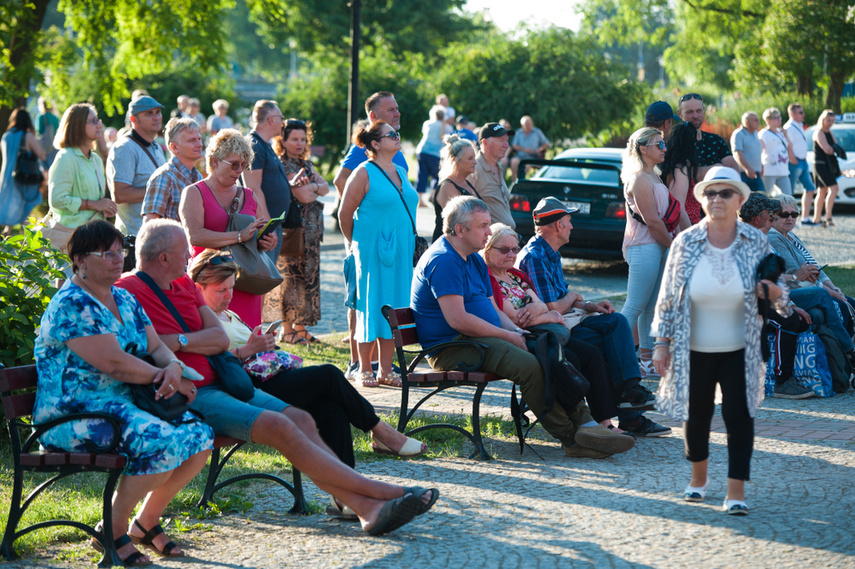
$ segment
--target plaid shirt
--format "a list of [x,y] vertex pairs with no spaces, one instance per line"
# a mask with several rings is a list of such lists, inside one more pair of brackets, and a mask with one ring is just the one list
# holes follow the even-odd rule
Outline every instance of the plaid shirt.
[[162,217],[179,221],[179,207],[182,189],[203,179],[201,173],[194,167],[188,170],[175,156],[173,158],[154,172],[148,181],[142,207],[142,215],[153,213]]
[[556,301],[567,293],[568,286],[564,278],[560,254],[553,249],[542,237],[534,235],[521,251],[517,263],[517,268],[526,274],[531,282],[538,297],[545,303]]

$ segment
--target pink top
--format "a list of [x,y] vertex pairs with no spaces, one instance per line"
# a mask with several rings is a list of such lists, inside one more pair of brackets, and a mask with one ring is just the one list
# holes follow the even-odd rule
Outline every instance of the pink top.
[[[253,329],[262,323],[262,306],[263,296],[255,295],[241,291],[235,290],[228,308],[235,313],[248,325]],[[228,225],[229,214],[217,201],[211,190],[203,180],[196,184],[202,197],[204,212],[204,227],[209,230],[221,232],[225,232]],[[245,196],[243,207],[238,213],[255,216],[257,209],[257,203],[250,188],[244,188]],[[206,248],[194,246],[193,251],[194,257]]]
[[[625,258],[627,247],[655,243],[657,243],[647,226],[634,218],[631,214],[634,210],[637,214],[635,199],[624,190],[627,210],[627,220],[622,248],[623,253]],[[669,196],[669,190],[662,182],[653,184],[653,191],[656,204],[657,213],[660,217],[664,215],[668,208]]]

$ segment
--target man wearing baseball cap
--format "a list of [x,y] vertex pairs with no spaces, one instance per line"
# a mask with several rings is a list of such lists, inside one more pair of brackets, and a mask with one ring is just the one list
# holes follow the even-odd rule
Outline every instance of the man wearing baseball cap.
[[667,138],[673,125],[678,122],[680,122],[680,118],[674,113],[670,105],[664,101],[658,101],[651,104],[648,108],[645,115],[645,126],[657,129],[661,131],[664,138]]
[[503,169],[499,164],[499,160],[506,155],[509,145],[509,136],[514,136],[516,131],[507,129],[500,124],[491,122],[486,124],[481,128],[479,136],[480,150],[477,155],[475,170],[468,178],[488,207],[491,217],[492,223],[502,223],[515,229],[515,223],[511,215],[509,204],[510,192],[505,182]]
[[657,437],[670,434],[671,429],[656,423],[643,415],[641,411],[654,409],[655,396],[640,383],[641,374],[635,352],[631,329],[626,318],[616,310],[608,300],[596,302],[584,300],[580,294],[570,290],[564,278],[559,248],[568,242],[572,228],[571,215],[577,211],[555,197],[547,197],[539,201],[533,212],[536,235],[530,239],[518,256],[517,268],[526,273],[533,285],[536,294],[549,308],[565,315],[565,322],[570,325],[572,338],[595,345],[602,353],[607,364],[607,370],[620,397],[618,408],[619,428],[636,436]]
[[131,129],[128,135],[123,137],[114,144],[109,153],[106,166],[107,182],[114,201],[118,204],[116,227],[126,235],[137,235],[142,224],[141,206],[145,195],[147,182],[155,170],[167,162],[162,147],[154,141],[162,126],[162,105],[150,96],[142,96],[134,99],[129,103],[128,114]]

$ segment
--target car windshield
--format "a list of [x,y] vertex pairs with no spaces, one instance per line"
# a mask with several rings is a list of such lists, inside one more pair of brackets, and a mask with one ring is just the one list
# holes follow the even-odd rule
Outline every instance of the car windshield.
[[[538,171],[533,177],[535,179],[541,179],[558,180],[572,182],[579,182],[611,186],[619,186],[620,184],[618,171],[610,169],[597,169],[580,167],[574,166],[570,167],[556,166],[545,166]],[[576,160],[582,162],[587,161],[583,159]]]
[[838,142],[847,152],[855,152],[855,125],[849,125],[846,127],[832,128],[833,133]]

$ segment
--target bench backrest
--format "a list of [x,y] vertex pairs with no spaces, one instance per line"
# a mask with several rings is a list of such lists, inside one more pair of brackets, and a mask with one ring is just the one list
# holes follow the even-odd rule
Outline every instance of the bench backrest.
[[412,310],[408,307],[395,309],[388,305],[382,307],[382,312],[389,323],[392,331],[396,347],[401,347],[420,343],[419,342]]
[[36,364],[8,368],[0,368],[0,396],[2,400],[4,413],[7,420],[13,420],[32,415],[34,406],[38,379]]

